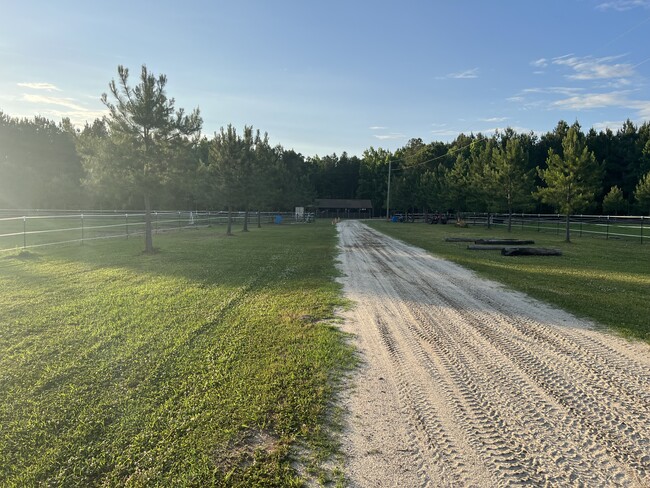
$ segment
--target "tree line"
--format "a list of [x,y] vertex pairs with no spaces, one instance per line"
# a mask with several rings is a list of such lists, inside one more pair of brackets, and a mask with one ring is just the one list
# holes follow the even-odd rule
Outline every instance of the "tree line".
[[296,206],[307,206],[317,198],[370,198],[377,216],[386,209],[388,171],[391,166],[391,208],[412,212],[443,211],[599,213],[647,213],[650,209],[650,121],[637,126],[628,119],[616,133],[608,129],[583,131],[577,121],[571,125],[561,120],[553,130],[541,136],[507,129],[493,134],[461,134],[450,142],[412,140],[394,152],[372,146],[359,157],[346,154],[308,157],[270,142],[267,135],[251,127],[225,127],[211,137],[201,136],[202,122],[198,109],[185,114],[166,93],[166,76],[156,76],[143,65],[137,83],[130,84],[128,68],[118,67],[118,77],[109,84],[109,92],[101,97],[110,114],[76,129],[66,118],[59,124],[41,117],[19,119],[0,112],[0,207],[10,208],[187,209],[289,210]]

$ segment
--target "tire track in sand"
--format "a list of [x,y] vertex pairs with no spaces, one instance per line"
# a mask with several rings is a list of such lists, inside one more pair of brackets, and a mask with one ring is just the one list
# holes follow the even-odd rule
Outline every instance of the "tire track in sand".
[[650,486],[650,347],[594,330],[591,324],[481,278],[466,270],[372,230],[357,221],[339,223],[342,278],[346,295],[357,304],[346,315],[345,330],[355,334],[363,365],[344,404],[351,414],[342,442],[348,455],[347,475],[351,486]]

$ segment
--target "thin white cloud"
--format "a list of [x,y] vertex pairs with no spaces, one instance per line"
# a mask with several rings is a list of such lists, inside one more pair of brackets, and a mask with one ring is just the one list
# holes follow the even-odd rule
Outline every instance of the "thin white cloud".
[[485,118],[477,119],[482,122],[492,123],[496,123],[505,121],[509,119],[509,117],[493,117],[489,118]]
[[86,109],[73,101],[75,100],[69,98],[55,97],[41,95],[23,94],[22,100],[27,102],[61,106],[74,110],[79,111],[83,111]]
[[633,83],[628,79],[621,78],[623,79],[608,81],[604,83],[597,85],[596,88],[603,89],[620,89],[628,87]]
[[50,83],[36,82],[26,82],[22,83],[17,83],[17,86],[23,87],[36,90],[42,90],[50,92],[55,91],[61,91],[61,89]]
[[584,57],[578,57],[570,55],[552,59],[553,64],[557,65],[566,66],[572,69],[575,74],[567,75],[567,78],[574,80],[618,79],[624,79],[635,74],[634,65],[627,63],[611,63],[623,56],[611,56],[599,58],[594,58],[590,56]]
[[603,130],[609,129],[613,131],[616,131],[622,127],[624,121],[603,121],[592,124],[592,128],[598,132],[605,131]]
[[592,93],[575,96],[553,102],[550,106],[562,109],[583,110],[587,110],[596,108],[613,107],[619,106],[624,107],[629,106],[624,94],[620,92],[612,92],[610,93]]
[[377,134],[372,137],[374,137],[380,140],[388,140],[403,139],[407,137],[406,135],[399,133],[392,133],[388,134]]
[[646,121],[650,120],[650,100],[646,100],[642,101],[633,101],[629,102],[629,107],[638,110],[638,116],[640,120]]
[[548,60],[545,58],[540,58],[540,59],[533,61],[530,62],[530,66],[531,65],[538,68],[544,68],[548,66]]
[[368,128],[373,131],[378,130],[386,130],[387,128],[388,127],[380,126],[372,126]]
[[619,92],[601,93],[593,93],[580,95],[556,101],[551,103],[551,108],[575,110],[585,110],[607,108],[611,107],[637,111],[637,119],[644,121],[650,120],[650,100],[636,100],[628,98],[630,91],[617,91]]
[[555,87],[550,87],[540,88],[542,87],[527,88],[522,90],[520,95],[531,94],[559,94],[568,96],[582,92],[583,90],[582,88],[568,87],[557,86]]
[[[36,94],[23,94],[19,101],[27,102],[36,106],[32,114],[37,114],[54,120],[68,118],[75,125],[79,126],[108,114],[106,109],[89,108],[80,104],[78,101],[72,98],[58,97]],[[25,116],[31,116],[26,113]]]
[[650,8],[650,0],[613,0],[599,4],[596,8],[603,11],[608,10],[627,11],[636,8]]
[[443,77],[438,79],[473,79],[478,78],[479,68],[474,68],[460,72],[454,73],[450,73]]
[[443,137],[447,137],[456,136],[461,133],[461,132],[462,131],[445,129],[446,130],[437,130],[431,131],[432,136]]

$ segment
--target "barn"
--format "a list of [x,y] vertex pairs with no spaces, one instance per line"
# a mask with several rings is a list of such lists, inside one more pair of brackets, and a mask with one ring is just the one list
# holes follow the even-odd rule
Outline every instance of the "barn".
[[317,216],[320,218],[341,218],[360,219],[373,217],[373,209],[371,199],[316,199],[316,206]]

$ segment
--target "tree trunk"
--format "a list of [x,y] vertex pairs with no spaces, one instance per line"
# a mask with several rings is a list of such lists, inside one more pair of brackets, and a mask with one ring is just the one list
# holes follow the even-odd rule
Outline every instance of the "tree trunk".
[[152,253],[154,252],[152,236],[152,230],[151,207],[151,200],[149,194],[145,193],[144,197],[145,211],[145,253]]
[[478,239],[473,242],[478,245],[527,245],[536,243],[532,240],[512,239]]
[[504,256],[561,256],[563,252],[559,249],[539,248],[511,247],[507,247],[501,250],[501,254]]
[[249,212],[248,207],[245,211],[244,219],[243,232],[248,232],[248,220]]
[[228,236],[232,236],[232,207],[230,206],[228,206],[228,215],[227,230],[226,235]]
[[257,212],[257,227],[260,228],[261,228],[261,213],[259,209]]
[[565,242],[570,242],[570,213],[567,213],[566,218],[566,227]]

